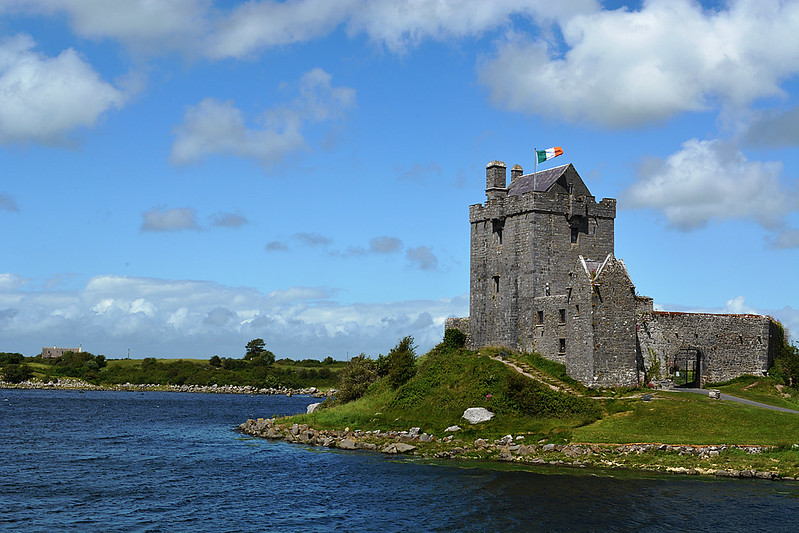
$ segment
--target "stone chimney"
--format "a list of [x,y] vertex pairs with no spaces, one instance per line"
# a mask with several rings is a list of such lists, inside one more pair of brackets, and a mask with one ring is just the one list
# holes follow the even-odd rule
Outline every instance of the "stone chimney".
[[500,198],[507,196],[506,179],[506,165],[500,161],[492,161],[486,165],[486,195],[488,199]]
[[511,183],[519,177],[523,175],[523,168],[519,165],[517,164],[512,167],[511,172]]

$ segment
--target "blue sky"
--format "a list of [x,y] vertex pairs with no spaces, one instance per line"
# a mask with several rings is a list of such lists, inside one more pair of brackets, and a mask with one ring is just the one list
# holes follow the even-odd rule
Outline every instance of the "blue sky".
[[485,163],[497,159],[533,170],[533,147],[563,146],[564,154],[546,166],[572,163],[597,198],[617,197],[616,255],[625,260],[638,290],[662,309],[768,313],[799,334],[799,125],[799,2],[750,0],[700,3],[686,0],[635,2],[561,1],[306,0],[262,1],[6,0],[0,4],[0,222],[3,252],[0,267],[0,350],[36,354],[44,345],[76,346],[111,357],[179,357],[242,356],[247,340],[260,336],[279,357],[336,357],[384,353],[409,333],[423,351],[440,341],[447,316],[468,316],[469,262],[468,205],[484,201]]

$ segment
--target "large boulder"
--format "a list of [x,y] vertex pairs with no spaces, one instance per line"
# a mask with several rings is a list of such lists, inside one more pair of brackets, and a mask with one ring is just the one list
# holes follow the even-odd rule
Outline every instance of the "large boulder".
[[400,454],[409,452],[415,450],[416,446],[411,445],[401,442],[394,443],[389,444],[381,450],[382,453],[393,454]]
[[351,439],[346,438],[341,440],[338,444],[338,448],[340,449],[347,450],[353,450],[357,449],[357,445],[355,441]]
[[462,417],[472,424],[475,424],[487,421],[494,417],[494,413],[491,412],[484,408],[480,407],[473,407],[465,410]]
[[318,409],[321,404],[321,402],[316,403],[308,404],[306,414],[310,414],[314,412]]

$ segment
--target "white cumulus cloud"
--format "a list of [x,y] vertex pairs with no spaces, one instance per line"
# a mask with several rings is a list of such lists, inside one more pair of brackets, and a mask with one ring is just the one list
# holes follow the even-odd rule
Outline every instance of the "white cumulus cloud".
[[799,208],[799,196],[795,190],[783,184],[780,178],[782,163],[750,161],[734,144],[719,140],[702,141],[692,139],[683,143],[681,150],[664,159],[652,159],[639,169],[639,180],[622,194],[624,205],[636,208],[651,208],[661,211],[670,225],[682,229],[693,229],[705,226],[712,220],[750,219],[769,229],[777,229],[783,224],[786,215]]
[[759,98],[782,95],[781,82],[799,73],[799,57],[795,52],[799,47],[799,3],[739,0],[720,10],[706,10],[697,2],[690,0],[649,0],[637,12],[623,8],[576,15],[561,24],[564,44],[511,32],[493,56],[484,59],[480,68],[480,80],[490,89],[494,103],[511,110],[612,127],[630,127],[663,120],[681,112],[711,109],[721,102],[724,106],[743,107]]
[[0,126],[0,143],[29,142],[52,144],[64,143],[70,132],[81,127],[91,127],[109,109],[122,107],[125,99],[122,93],[107,82],[103,81],[97,72],[72,48],[65,50],[55,57],[48,57],[34,51],[35,44],[32,38],[26,35],[18,35],[0,42]]
[[355,90],[344,87],[336,87],[331,84],[331,76],[321,69],[317,68],[305,73],[297,85],[299,96],[285,106],[268,110],[251,127],[240,109],[233,102],[207,98],[187,110],[183,123],[175,128],[176,137],[170,157],[171,162],[178,165],[195,163],[210,155],[233,156],[254,159],[265,165],[270,165],[281,160],[289,154],[305,147],[306,142],[301,130],[307,122],[317,122],[339,118],[355,104]]

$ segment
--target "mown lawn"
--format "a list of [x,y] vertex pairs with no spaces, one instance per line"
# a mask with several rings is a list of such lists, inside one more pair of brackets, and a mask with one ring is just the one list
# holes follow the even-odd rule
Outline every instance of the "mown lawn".
[[799,414],[786,413],[748,406],[732,402],[715,400],[702,396],[688,393],[668,392],[656,392],[653,401],[623,400],[623,405],[631,410],[608,416],[594,423],[573,430],[572,439],[576,442],[619,443],[651,442],[669,444],[745,444],[782,445],[799,443]]

